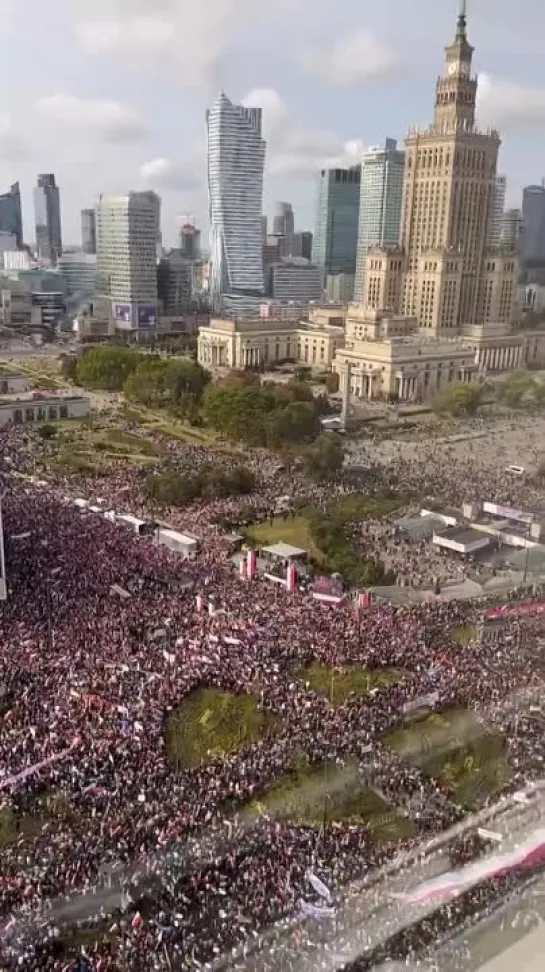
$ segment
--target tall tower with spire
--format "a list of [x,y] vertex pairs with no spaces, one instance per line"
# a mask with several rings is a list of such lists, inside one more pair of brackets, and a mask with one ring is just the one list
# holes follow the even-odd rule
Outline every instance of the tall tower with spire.
[[[433,122],[426,129],[410,129],[405,140],[406,152],[400,243],[403,251],[403,277],[401,289],[401,312],[417,319],[419,326],[434,336],[466,333],[479,324],[490,322],[501,323],[510,319],[514,302],[516,268],[509,278],[503,256],[492,262],[487,252],[490,225],[494,215],[497,164],[500,139],[497,131],[480,131],[475,122],[477,79],[472,73],[473,48],[468,41],[465,0],[461,0],[454,39],[445,49],[445,69],[437,81]],[[497,271],[501,274],[501,284],[490,276]],[[501,304],[494,296],[503,293]]]

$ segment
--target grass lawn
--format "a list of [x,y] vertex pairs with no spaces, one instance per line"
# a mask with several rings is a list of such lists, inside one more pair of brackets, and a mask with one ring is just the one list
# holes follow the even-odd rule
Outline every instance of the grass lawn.
[[115,464],[119,462],[144,467],[154,467],[163,455],[163,449],[150,439],[130,433],[114,427],[104,426],[94,420],[84,419],[51,423],[57,430],[57,436],[49,441],[49,445],[58,450],[46,457],[46,462],[51,462],[60,472],[97,476],[104,474]]
[[264,547],[280,542],[284,542],[306,550],[318,563],[323,561],[323,555],[312,539],[307,518],[303,516],[298,516],[291,518],[275,518],[271,525],[269,521],[251,526],[247,531],[248,538],[259,546]]
[[370,670],[358,664],[343,666],[342,672],[336,671],[328,666],[315,662],[299,673],[299,677],[302,681],[309,682],[311,690],[332,700],[334,705],[342,705],[351,697],[359,697],[367,695],[375,688],[384,688],[403,678],[403,673],[394,669],[378,669]]
[[387,735],[384,741],[406,759],[419,767],[428,775],[439,779],[451,791],[453,799],[459,804],[471,809],[477,808],[502,788],[510,774],[504,740],[498,735],[486,731],[469,710],[453,709],[430,715]]
[[476,640],[478,634],[477,629],[474,625],[467,624],[456,629],[453,635],[453,639],[455,643],[461,646],[466,646]]
[[218,451],[233,454],[242,454],[243,450],[235,444],[228,443],[221,440],[210,430],[197,428],[188,424],[165,411],[140,407],[126,406],[123,413],[129,421],[138,422],[152,431],[181,441],[189,445],[205,447]]
[[170,757],[179,767],[188,769],[233,753],[255,743],[278,723],[278,717],[259,709],[257,699],[250,695],[239,695],[213,688],[203,688],[192,692],[172,714],[167,724],[166,735],[167,750]]
[[400,498],[380,498],[368,496],[364,494],[355,494],[344,497],[333,504],[331,509],[332,515],[338,515],[351,521],[356,521],[368,518],[377,518],[388,515],[403,506],[405,501]]
[[325,818],[326,823],[350,823],[368,826],[374,838],[380,841],[398,840],[416,833],[411,819],[394,811],[378,793],[366,786],[359,772],[356,760],[341,767],[335,764],[311,766],[303,758],[295,761],[293,771],[281,779],[250,804],[248,812],[251,817],[268,816],[286,819],[301,826],[322,826]]

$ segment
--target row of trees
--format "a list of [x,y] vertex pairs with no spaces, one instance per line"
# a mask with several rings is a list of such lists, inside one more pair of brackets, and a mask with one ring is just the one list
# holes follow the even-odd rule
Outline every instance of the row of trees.
[[257,376],[234,372],[222,381],[207,387],[202,401],[202,414],[204,421],[227,438],[244,442],[251,446],[265,446],[273,448],[313,442],[320,433],[320,417],[328,407],[326,397],[315,397],[308,385],[301,381],[293,380],[284,384],[268,382],[261,385]]
[[110,346],[89,348],[78,358],[66,358],[63,364],[64,376],[89,389],[123,392],[129,401],[145,407],[165,408],[198,424],[206,424],[226,438],[253,446],[266,446],[274,449],[309,444],[316,440],[321,431],[320,416],[328,410],[327,396],[315,396],[307,383],[295,379],[286,383],[267,382],[261,386],[259,376],[246,372],[233,372],[224,379],[212,384],[208,373],[193,360],[181,358],[164,358],[151,354],[143,354],[133,348]]
[[142,354],[137,349],[115,346],[87,348],[79,358],[69,357],[64,359],[62,369],[65,377],[90,390],[123,391],[132,402],[150,407],[163,407],[175,409],[200,403],[205,388],[211,377],[196,361],[184,358],[165,358],[152,354]]
[[242,465],[227,471],[221,468],[211,465],[203,468],[193,475],[186,475],[174,470],[149,476],[145,483],[145,491],[152,500],[164,506],[181,506],[191,503],[200,498],[215,499],[250,494],[256,486],[256,480],[252,471]]
[[478,384],[454,383],[444,387],[435,398],[433,404],[434,410],[441,414],[446,414],[458,417],[475,415],[485,401],[487,394],[492,402],[494,392],[496,402],[514,409],[537,409],[545,407],[545,385],[529,372],[524,370],[518,370],[510,373],[495,389]]

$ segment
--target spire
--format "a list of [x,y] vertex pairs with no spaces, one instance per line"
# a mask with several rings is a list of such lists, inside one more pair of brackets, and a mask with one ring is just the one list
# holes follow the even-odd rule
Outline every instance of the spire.
[[467,5],[466,0],[459,0],[458,7],[457,27],[456,36],[456,40],[466,40],[467,38],[466,34],[467,22]]

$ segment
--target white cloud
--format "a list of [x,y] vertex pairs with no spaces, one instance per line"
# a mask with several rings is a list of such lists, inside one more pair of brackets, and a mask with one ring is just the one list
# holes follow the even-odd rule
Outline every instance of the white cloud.
[[131,110],[113,101],[83,99],[60,93],[37,100],[37,107],[40,114],[47,119],[72,127],[83,129],[97,135],[108,142],[123,142],[139,140],[145,137],[145,128],[138,116]]
[[336,86],[346,86],[364,83],[389,74],[398,66],[398,60],[392,49],[385,44],[368,28],[361,27],[328,43],[311,48],[302,53],[301,63],[307,74],[318,77],[327,83]]
[[219,84],[224,56],[247,12],[257,17],[249,0],[199,0],[195,3],[184,0],[104,0],[73,0],[72,10],[75,14],[76,36],[89,53],[115,56],[122,55],[139,71],[146,67],[169,72],[186,85]]
[[141,177],[146,184],[153,188],[160,190],[170,190],[182,192],[196,190],[200,186],[199,170],[189,162],[185,165],[163,157],[157,157],[142,166],[140,172]]
[[519,84],[515,82],[503,81],[482,73],[479,78],[477,113],[481,124],[495,125],[504,130],[527,129],[545,126],[545,87],[532,87]]
[[306,128],[291,116],[285,102],[275,89],[253,89],[242,101],[248,106],[261,107],[263,112],[263,133],[267,143],[267,163],[270,174],[293,174],[316,173],[319,168],[356,164],[360,159],[365,146],[358,140],[344,141],[333,133],[321,130],[313,130]]
[[14,129],[12,117],[8,112],[0,112],[0,157],[7,161],[19,161],[27,155],[23,139]]

